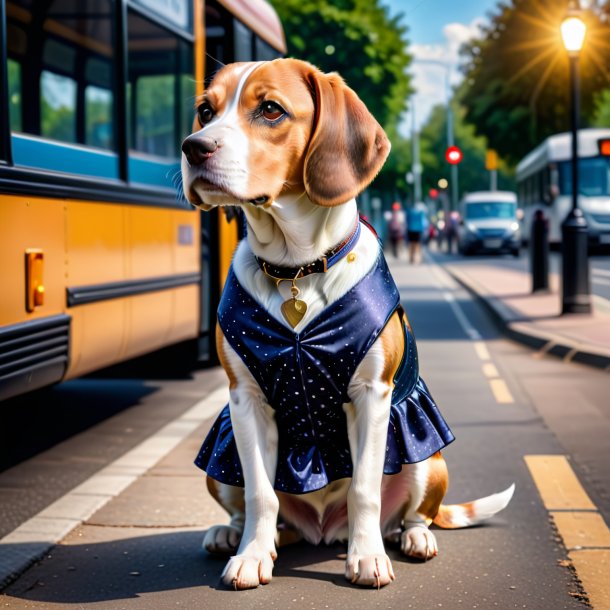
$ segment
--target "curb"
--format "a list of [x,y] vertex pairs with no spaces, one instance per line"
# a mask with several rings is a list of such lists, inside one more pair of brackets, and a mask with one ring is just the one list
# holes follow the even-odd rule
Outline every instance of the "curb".
[[533,323],[524,318],[520,317],[499,298],[489,292],[470,277],[448,266],[443,266],[452,277],[457,282],[482,303],[506,336],[537,351],[541,355],[552,355],[566,362],[575,362],[590,366],[610,372],[610,354],[590,346],[579,343],[564,336],[545,332],[535,328]]

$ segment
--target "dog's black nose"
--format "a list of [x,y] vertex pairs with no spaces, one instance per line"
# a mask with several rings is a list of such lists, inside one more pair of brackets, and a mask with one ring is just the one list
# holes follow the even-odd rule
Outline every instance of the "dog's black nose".
[[194,134],[184,139],[182,146],[182,150],[186,157],[188,163],[192,166],[201,165],[207,159],[213,155],[218,148],[218,141],[209,137]]

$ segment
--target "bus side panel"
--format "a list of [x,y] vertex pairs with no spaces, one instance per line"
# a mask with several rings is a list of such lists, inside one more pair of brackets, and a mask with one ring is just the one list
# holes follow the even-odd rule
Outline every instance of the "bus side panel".
[[[136,280],[198,272],[200,268],[198,252],[198,217],[196,212],[146,207],[132,207],[127,209],[128,225],[128,273],[129,279]],[[125,357],[132,357],[187,338],[195,338],[198,332],[199,310],[197,301],[187,308],[179,301],[184,290],[179,287],[130,298],[129,307],[128,334]],[[188,286],[187,294],[198,294],[198,285]]]
[[[0,244],[0,276],[5,284],[0,301],[0,326],[24,322],[38,318],[63,313],[65,304],[64,281],[65,206],[62,201],[20,197],[9,195],[2,197],[0,204],[0,224],[3,234]],[[43,255],[42,276],[44,291],[44,303],[36,307],[30,313],[26,309],[26,253],[27,249],[40,249]]]
[[199,272],[201,267],[200,256],[201,249],[200,230],[200,217],[201,211],[197,209],[192,210],[178,211],[172,211],[174,246],[173,252],[174,260],[174,273],[180,273]]
[[[174,231],[174,272],[180,274],[194,272],[202,273],[201,250],[200,209],[172,212]],[[202,292],[201,284],[181,287],[173,291],[173,309],[171,337],[174,342],[198,336],[201,320],[201,299],[211,299],[210,294]]]
[[[133,280],[167,276],[173,274],[173,238],[171,210],[146,207],[126,207],[127,229],[127,279]],[[127,358],[157,349],[169,341],[173,303],[171,290],[165,290],[132,297],[129,299],[128,312],[126,350],[122,357]]]
[[72,318],[71,347],[71,356],[66,378],[73,378],[113,364],[122,358],[125,348],[125,327],[127,315],[127,306],[126,299],[116,299],[111,301],[87,304],[72,308],[68,310]]
[[238,225],[236,220],[227,221],[225,214],[221,213],[218,216],[219,243],[220,251],[219,270],[220,290],[222,291],[225,283],[235,250],[238,243]]
[[[97,285],[125,280],[127,275],[126,246],[125,208],[118,205],[71,201],[67,203],[66,259],[67,263],[66,286],[70,288]],[[111,364],[121,359],[125,353],[127,309],[125,299],[114,299],[70,307],[67,311],[72,317],[71,359],[66,377],[71,378]]]
[[[199,329],[199,321],[200,301],[201,295],[199,286],[194,285],[192,286],[184,286],[173,291],[174,305],[171,334],[172,340],[176,342],[197,337]],[[202,298],[209,298],[206,294]]]
[[68,202],[67,233],[67,286],[71,287],[92,285],[118,281],[126,279],[127,275],[125,251],[126,244],[125,209],[118,205],[83,202]]
[[[94,286],[122,282],[128,284],[150,279],[171,278],[176,275],[200,272],[198,212],[143,206],[122,207],[110,204],[73,202],[69,204],[68,227],[68,287]],[[69,310],[73,318],[72,360],[67,377],[73,377],[159,348],[172,343],[197,336],[199,320],[199,285],[170,288],[74,306]]]

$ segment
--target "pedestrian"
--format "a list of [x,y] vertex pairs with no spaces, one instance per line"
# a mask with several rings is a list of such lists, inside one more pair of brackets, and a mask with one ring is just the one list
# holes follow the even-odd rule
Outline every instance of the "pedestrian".
[[455,242],[457,237],[458,227],[460,219],[458,211],[451,211],[447,219],[445,227],[445,235],[447,242],[447,251],[449,254],[453,253],[454,247]]
[[405,215],[401,205],[399,202],[393,202],[388,221],[388,237],[390,241],[393,257],[398,258],[399,249],[404,241],[405,237],[406,226]]
[[409,263],[417,263],[421,262],[421,243],[428,224],[424,205],[417,203],[410,208],[407,213],[407,232],[409,259]]

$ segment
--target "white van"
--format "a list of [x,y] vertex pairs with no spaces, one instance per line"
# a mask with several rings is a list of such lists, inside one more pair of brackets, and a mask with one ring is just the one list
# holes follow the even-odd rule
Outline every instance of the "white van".
[[467,194],[460,204],[461,221],[458,231],[458,248],[461,254],[488,253],[510,253],[518,257],[521,244],[521,233],[517,215],[517,197],[515,193],[507,191],[481,191]]

